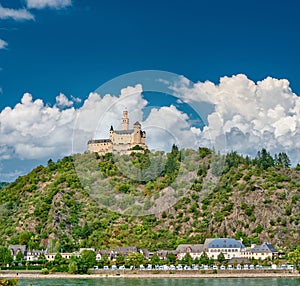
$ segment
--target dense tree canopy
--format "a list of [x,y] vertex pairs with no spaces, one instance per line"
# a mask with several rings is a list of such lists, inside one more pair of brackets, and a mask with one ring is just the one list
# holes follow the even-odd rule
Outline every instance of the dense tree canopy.
[[12,260],[13,262],[13,256],[12,258],[11,252],[8,248],[4,246],[0,246],[0,266],[6,266],[7,264],[11,264]]

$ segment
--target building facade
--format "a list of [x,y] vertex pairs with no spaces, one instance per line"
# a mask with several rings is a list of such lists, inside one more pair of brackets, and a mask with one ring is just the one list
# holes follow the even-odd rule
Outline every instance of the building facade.
[[100,155],[103,155],[107,153],[128,154],[135,152],[143,152],[143,150],[147,149],[146,140],[146,132],[141,130],[141,124],[138,122],[134,123],[133,129],[129,129],[129,124],[128,111],[123,111],[122,126],[122,130],[114,130],[112,125],[110,129],[110,134],[109,138],[105,139],[93,139],[88,141],[87,148],[88,152],[96,152]]
[[193,260],[197,258],[200,258],[203,253],[204,244],[179,244],[176,250],[177,258],[178,260],[182,260],[184,258],[186,254],[190,254]]
[[245,247],[241,241],[236,240],[232,238],[214,238],[212,239],[207,239],[204,244],[204,250],[207,254],[209,258],[217,259],[219,254],[223,252],[225,259],[229,259],[238,257],[242,257],[242,255],[245,249]]

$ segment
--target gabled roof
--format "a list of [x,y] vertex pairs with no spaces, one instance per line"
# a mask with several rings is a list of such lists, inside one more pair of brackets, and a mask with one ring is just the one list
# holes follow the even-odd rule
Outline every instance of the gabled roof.
[[174,255],[176,251],[170,250],[159,250],[158,252],[157,250],[157,255],[162,258],[165,259],[169,253],[174,253]]
[[27,252],[27,256],[32,255],[38,255],[43,254],[46,252],[43,250],[28,250]]
[[142,126],[141,125],[138,121],[134,123],[134,127],[136,125]]
[[278,253],[278,251],[269,243],[266,242],[260,245],[257,245],[250,250],[253,252],[265,252],[274,253]]
[[115,250],[115,252],[122,253],[137,252],[138,252],[138,249],[135,247],[116,247]]
[[237,239],[229,238],[216,238],[214,239],[208,243],[208,248],[245,248],[245,247],[241,242],[236,240]]
[[134,130],[132,129],[128,129],[130,130],[115,130],[114,133],[117,134],[130,134],[134,133]]
[[12,252],[14,256],[15,255],[20,251],[23,253],[21,254],[24,254],[26,250],[26,245],[9,245],[8,249],[9,248]]
[[203,249],[204,245],[202,244],[180,244],[176,249],[177,252],[184,253],[188,252],[195,253],[199,253],[203,251]]

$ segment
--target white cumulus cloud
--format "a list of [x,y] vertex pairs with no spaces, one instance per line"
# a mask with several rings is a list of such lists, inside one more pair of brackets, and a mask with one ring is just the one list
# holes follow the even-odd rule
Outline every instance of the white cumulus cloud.
[[130,114],[130,122],[131,126],[137,120],[141,121],[143,113],[142,108],[148,103],[141,97],[142,88],[140,84],[135,86],[122,89],[119,96],[113,96],[109,94],[102,96],[96,93],[91,93],[80,108],[75,109],[71,100],[61,93],[56,98],[56,103],[52,106],[48,106],[40,99],[34,100],[31,94],[25,93],[22,98],[20,103],[13,107],[7,107],[0,112],[0,159],[5,160],[14,158],[25,159],[43,159],[56,158],[76,152],[82,152],[86,151],[87,141],[92,138],[105,138],[109,137],[109,130],[111,123],[115,129],[121,129],[122,112],[126,107]]
[[22,8],[23,9],[18,9],[4,8],[0,3],[0,19],[13,19],[18,21],[29,20],[34,20],[34,16],[26,9]]
[[35,9],[43,9],[47,7],[55,9],[59,9],[72,5],[72,1],[70,0],[26,0],[27,6],[30,9],[34,8]]
[[187,114],[179,110],[173,105],[169,106],[165,106],[158,108],[152,108],[150,114],[143,123],[142,121],[142,126],[147,132],[147,144],[149,149],[164,150],[170,150],[173,144],[175,144],[180,148],[197,148],[198,141],[197,137],[201,133],[200,129],[190,126],[189,122],[189,118]]
[[[218,85],[211,82],[199,82],[192,85],[186,82],[179,82],[171,88],[180,96],[181,101],[203,103],[213,106],[206,115],[206,125],[202,130],[192,125],[188,114],[172,105],[168,106],[154,107],[142,97],[143,88],[139,84],[121,90],[119,96],[108,94],[91,93],[78,109],[73,106],[76,100],[67,98],[62,92],[56,98],[56,103],[52,106],[47,105],[40,99],[33,99],[31,94],[25,93],[19,103],[13,107],[7,107],[0,112],[0,160],[8,160],[12,158],[38,160],[61,157],[68,154],[86,151],[88,139],[108,138],[110,126],[116,129],[121,129],[122,111],[128,109],[131,127],[138,120],[142,125],[142,129],[147,131],[147,145],[152,149],[169,150],[174,143],[183,148],[196,148],[200,146],[214,147],[218,150],[226,152],[235,150],[240,153],[254,156],[259,149],[266,148],[273,153],[287,152],[294,163],[300,162],[300,98],[292,92],[288,80],[280,80],[269,77],[256,83],[250,80],[244,74],[230,77],[223,77]],[[148,116],[144,118],[146,109]]]
[[31,94],[25,93],[21,100],[21,103],[17,104],[14,108],[6,107],[0,114],[0,146],[6,146],[6,156],[15,157],[23,159],[33,159],[46,158],[54,155],[59,156],[67,154],[70,150],[72,134],[72,126],[76,113],[75,109],[71,107],[65,110],[61,110],[55,106],[52,107],[45,105],[41,99],[33,100]]
[[5,49],[7,46],[8,45],[7,42],[2,39],[0,39],[0,49]]
[[56,106],[60,107],[61,108],[69,107],[73,105],[73,101],[69,100],[63,93],[60,93],[56,98]]
[[207,120],[208,123],[201,134],[199,144],[214,146],[223,141],[223,147],[224,151],[228,151],[235,150],[243,154],[255,155],[259,148],[266,148],[273,153],[282,152],[288,152],[293,162],[300,162],[300,97],[293,93],[290,87],[289,81],[285,79],[277,79],[269,77],[255,83],[242,74],[238,74],[231,77],[221,77],[219,84],[215,84],[209,81],[196,83],[191,86],[190,83],[183,80],[171,87],[185,102],[199,102],[208,103],[214,106],[214,110],[208,115]]

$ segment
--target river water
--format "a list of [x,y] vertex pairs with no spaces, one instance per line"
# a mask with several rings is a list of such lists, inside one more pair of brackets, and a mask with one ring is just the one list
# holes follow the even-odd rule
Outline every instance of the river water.
[[47,286],[76,286],[80,285],[91,286],[199,286],[203,285],[208,286],[300,286],[300,279],[298,278],[293,279],[289,278],[269,278],[265,279],[261,278],[243,278],[245,279],[235,278],[232,279],[228,278],[219,278],[215,279],[211,278],[207,279],[160,279],[144,279],[112,278],[90,279],[49,279],[19,279],[19,286],[36,286],[40,285]]

